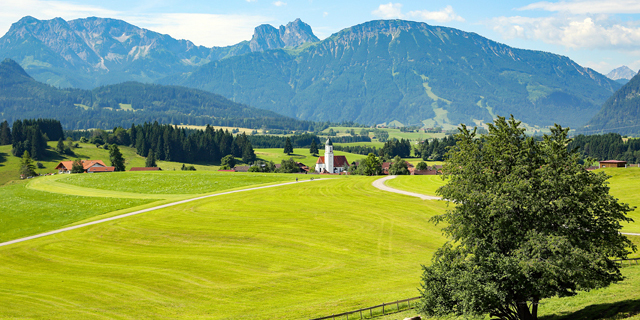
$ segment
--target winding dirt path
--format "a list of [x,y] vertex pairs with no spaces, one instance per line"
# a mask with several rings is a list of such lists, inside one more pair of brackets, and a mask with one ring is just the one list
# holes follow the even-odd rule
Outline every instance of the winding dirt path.
[[411,192],[392,188],[384,184],[386,181],[398,177],[395,175],[390,175],[383,178],[375,180],[372,184],[375,187],[381,190],[401,194],[420,198],[424,200],[441,200],[441,197],[432,196]]
[[[124,218],[143,213],[165,208],[190,202],[203,199],[230,194],[277,187],[299,183],[310,182],[314,180],[307,180],[301,181],[289,182],[265,186],[255,187],[244,189],[224,192],[202,196],[174,202],[149,208],[128,213],[107,218],[72,226],[50,231],[43,233],[0,243],[0,247],[39,238],[64,232],[97,224]],[[321,179],[314,179],[317,180]]]

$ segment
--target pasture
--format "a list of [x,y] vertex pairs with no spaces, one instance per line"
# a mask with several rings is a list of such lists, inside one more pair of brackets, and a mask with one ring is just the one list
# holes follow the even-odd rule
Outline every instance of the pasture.
[[[381,177],[324,176],[320,180],[209,198],[8,246],[0,247],[0,318],[172,318],[255,319],[308,319],[410,297],[417,296],[422,264],[429,263],[431,255],[445,240],[440,231],[429,219],[445,211],[446,202],[428,201],[381,191],[372,187],[371,182]],[[1,217],[3,236],[17,227],[35,233],[63,226],[121,213],[202,194],[293,180],[301,175],[219,173],[201,172],[162,172],[66,175],[43,177],[0,187],[3,211],[14,209]],[[627,280],[608,288],[581,293],[575,297],[543,300],[540,311],[545,319],[617,319],[618,314],[635,314],[640,303],[640,266],[623,268]],[[393,187],[432,195],[442,182],[440,176],[401,176],[386,183]],[[639,171],[611,172],[612,193],[633,201]],[[42,227],[35,222],[48,220],[54,221]],[[69,202],[76,206],[63,212]],[[22,218],[24,206],[30,213]],[[14,224],[3,227],[7,220]],[[394,315],[382,319],[398,319]]]
[[226,319],[241,318],[250,313],[252,319],[305,318],[415,295],[421,264],[428,262],[432,253],[444,240],[439,231],[428,219],[444,209],[444,204],[436,201],[429,202],[379,191],[370,185],[375,178],[350,177],[339,179],[327,179],[206,199],[0,248],[0,317],[87,318],[122,318],[173,317]]

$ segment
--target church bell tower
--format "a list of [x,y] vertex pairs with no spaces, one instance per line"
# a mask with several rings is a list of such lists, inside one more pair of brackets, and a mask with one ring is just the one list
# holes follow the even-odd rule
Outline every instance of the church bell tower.
[[325,149],[324,158],[327,172],[332,173],[334,173],[334,162],[333,145],[330,139],[331,138],[328,138],[325,144]]

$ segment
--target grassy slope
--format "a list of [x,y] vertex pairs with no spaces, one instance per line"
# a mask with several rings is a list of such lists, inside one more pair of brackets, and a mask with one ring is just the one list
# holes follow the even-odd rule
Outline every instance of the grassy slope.
[[[39,161],[44,165],[44,169],[36,169],[37,172],[43,174],[56,172],[55,168],[60,161],[66,161],[73,160],[77,158],[83,159],[102,160],[106,165],[110,165],[109,158],[109,151],[102,148],[96,148],[95,145],[89,144],[79,143],[80,148],[74,149],[75,155],[71,156],[66,155],[62,156],[53,151],[57,142],[48,142],[49,148],[46,153],[44,160]],[[12,180],[18,180],[19,176],[20,158],[11,155],[11,145],[0,146],[0,186]],[[126,170],[132,167],[145,167],[145,158],[137,155],[134,148],[119,146],[120,149],[125,159]],[[158,166],[165,170],[180,170],[182,163],[161,161],[158,161]],[[219,166],[204,164],[195,164],[196,169],[200,171],[205,170],[218,170]]]
[[42,177],[10,184],[0,187],[0,196],[3,200],[0,204],[0,242],[6,241],[55,229],[87,219],[117,211],[128,212],[172,201],[177,201],[200,194],[209,193],[277,182],[294,180],[291,175],[247,174],[234,174],[211,172],[181,172],[127,172],[104,174],[61,175]]
[[124,318],[169,317],[228,319],[243,318],[249,313],[253,319],[306,318],[415,295],[422,261],[427,262],[435,249],[442,244],[443,239],[437,227],[427,221],[429,217],[443,210],[443,204],[382,192],[370,186],[373,178],[349,177],[254,191],[250,194],[234,194],[190,203],[6,247],[0,249],[0,317],[39,317],[52,318],[120,317]]
[[[378,130],[388,131],[389,135],[389,138],[404,139],[414,140],[418,140],[422,141],[425,139],[437,138],[441,139],[446,135],[442,133],[424,133],[423,131],[419,132],[401,132],[400,129],[382,128]],[[339,135],[345,135],[348,130],[354,129],[356,134],[359,134],[362,128],[354,127],[355,128],[347,127],[331,127],[322,131],[323,134],[328,134],[330,129],[340,131]]]

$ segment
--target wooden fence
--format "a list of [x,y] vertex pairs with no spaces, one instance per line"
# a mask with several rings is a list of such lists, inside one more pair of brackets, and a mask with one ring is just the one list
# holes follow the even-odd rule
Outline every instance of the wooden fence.
[[[333,315],[317,318],[309,319],[312,320],[325,320],[329,319],[333,320],[338,319],[359,319],[365,319],[368,315],[368,318],[374,318],[374,309],[381,309],[381,313],[376,312],[375,315],[385,315],[415,308],[416,304],[415,302],[412,306],[411,302],[420,299],[420,297],[411,298],[402,300],[398,300],[394,302],[384,303],[374,306]],[[614,262],[619,262],[623,267],[625,262],[629,262],[629,265],[640,265],[640,258],[632,258],[630,259],[622,259],[614,260]],[[395,306],[395,308],[387,308]]]
[[639,265],[640,258],[632,258],[630,259],[622,259],[614,260],[614,262],[620,262],[621,265],[624,266],[624,262],[627,261],[629,262],[629,265],[633,265],[633,263],[634,261],[636,265]]
[[[363,315],[365,317],[373,318],[375,309],[381,309],[381,315],[389,314],[411,309],[415,308],[416,304],[415,302],[412,306],[411,302],[420,299],[420,297],[408,298],[410,299],[399,300],[370,307],[346,312],[329,316],[318,318],[311,319],[309,320],[342,319],[363,319]],[[374,315],[379,315],[377,311]],[[351,315],[355,315],[350,318]]]

